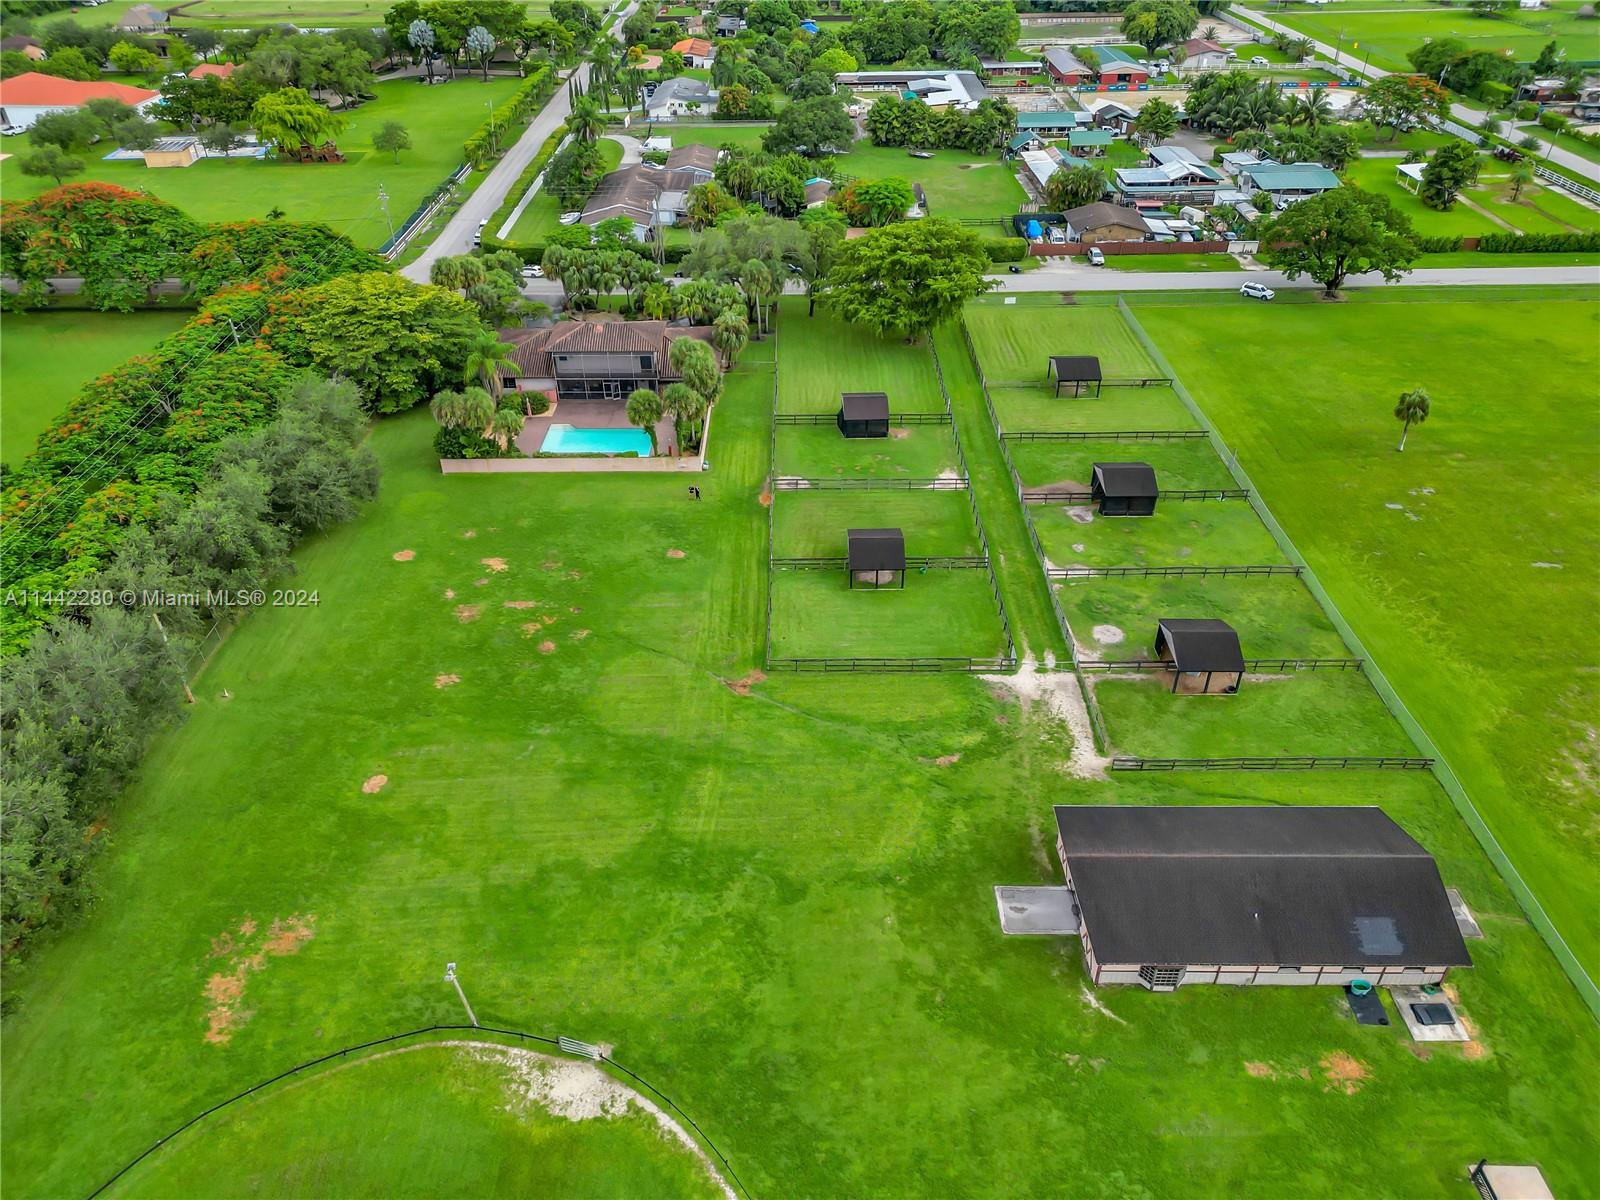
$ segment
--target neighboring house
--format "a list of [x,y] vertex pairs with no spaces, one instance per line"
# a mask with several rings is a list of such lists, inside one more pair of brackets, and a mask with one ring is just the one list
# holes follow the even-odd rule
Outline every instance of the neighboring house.
[[1186,166],[1199,167],[1207,166],[1202,159],[1192,151],[1184,147],[1175,145],[1164,145],[1150,148],[1149,157],[1153,165],[1163,165],[1171,163],[1178,163]]
[[1115,183],[1125,202],[1148,200],[1164,203],[1173,202],[1192,203],[1207,209],[1213,204],[1215,194],[1223,180],[1220,172],[1208,166],[1175,161],[1152,166],[1114,169]]
[[839,86],[858,91],[899,91],[905,99],[919,99],[932,108],[952,106],[962,110],[975,108],[978,102],[988,97],[988,92],[975,73],[968,71],[943,71],[918,69],[842,72],[835,75],[835,82]]
[[1046,69],[1053,80],[1058,84],[1072,86],[1092,82],[1095,77],[1094,72],[1079,60],[1068,49],[1056,47],[1047,49],[1044,56]]
[[1589,121],[1600,120],[1600,87],[1587,85],[1582,88],[1577,98],[1574,108],[1574,116],[1581,121]]
[[706,182],[712,178],[721,152],[717,147],[703,144],[688,144],[669,151],[663,169],[670,171],[682,170],[694,172],[702,176],[697,182]]
[[715,27],[715,36],[719,38],[736,37],[746,26],[746,22],[741,18],[734,16],[724,16],[717,19]]
[[1423,985],[1440,983],[1452,968],[1472,965],[1435,861],[1423,848],[1379,808],[1319,806],[1083,806],[1055,806],[1058,852],[1081,922],[1079,933],[1087,973],[1096,984],[1130,984],[1161,992],[1196,983],[1247,985]]
[[146,168],[188,167],[205,155],[198,138],[191,136],[175,136],[156,139],[143,153]]
[[1037,59],[1007,60],[980,59],[980,72],[986,77],[1009,78],[1032,75],[1039,72],[1040,64]]
[[1137,117],[1137,110],[1118,101],[1102,97],[1096,97],[1085,100],[1084,105],[1090,117],[1090,123],[1098,128],[1109,129],[1116,133],[1124,135],[1128,133]]
[[719,93],[704,82],[680,75],[658,85],[646,103],[646,113],[651,120],[672,119],[690,114],[710,116],[714,112]]
[[1102,202],[1097,202],[1073,209],[1063,214],[1068,241],[1089,244],[1104,242],[1141,242],[1149,239],[1149,230],[1144,219],[1135,209]]
[[1092,123],[1091,113],[1084,111],[1063,111],[1059,112],[1017,112],[1017,130],[1033,133],[1042,139],[1058,140],[1068,136],[1072,130],[1086,127]]
[[1251,192],[1267,192],[1272,198],[1276,207],[1283,208],[1294,201],[1333,190],[1342,185],[1336,174],[1319,163],[1271,164],[1263,163],[1241,170],[1238,179],[1241,189]]
[[1516,97],[1521,100],[1531,100],[1542,103],[1552,102],[1561,94],[1570,90],[1570,86],[1566,80],[1558,77],[1535,78],[1519,86]]
[[159,91],[106,81],[77,81],[31,72],[0,80],[0,124],[28,129],[41,117],[51,112],[74,111],[91,99],[110,98],[120,100],[142,112],[161,98]]
[[1242,170],[1248,167],[1260,165],[1262,161],[1249,151],[1234,151],[1223,154],[1220,159],[1221,168],[1225,174],[1231,177],[1237,177]]
[[691,189],[712,179],[719,151],[713,146],[687,145],[670,151],[665,166],[637,163],[608,173],[586,203],[580,219],[582,224],[593,226],[615,217],[627,217],[634,222],[634,237],[647,241],[655,228],[674,224],[686,214],[688,194]]
[[1026,174],[1024,181],[1025,187],[1031,182],[1033,193],[1042,198],[1045,182],[1059,170],[1087,164],[1087,160],[1062,152],[1059,148],[1047,146],[1039,150],[1025,150],[1019,156]]
[[117,29],[123,31],[148,31],[164,29],[168,21],[168,14],[147,3],[133,5],[116,25]]
[[45,59],[47,55],[40,42],[33,38],[25,35],[17,35],[0,39],[0,52],[7,51],[12,51],[20,53],[31,60],[38,61]]
[[1114,134],[1108,129],[1078,129],[1071,132],[1068,136],[1069,145],[1073,152],[1086,157],[1096,157],[1104,155],[1115,139]]
[[826,203],[832,194],[833,186],[830,180],[818,177],[807,180],[805,186],[805,208],[812,209],[820,207]]
[[1225,69],[1230,61],[1229,53],[1226,48],[1212,41],[1197,38],[1189,40],[1182,45],[1186,55],[1181,65],[1183,71],[1208,71]]
[[197,79],[212,77],[224,79],[228,78],[237,70],[237,65],[230,62],[222,63],[202,63],[191,70],[188,74],[190,78]]
[[1100,62],[1098,72],[1099,82],[1103,84],[1139,85],[1149,83],[1150,70],[1125,53],[1112,47],[1096,47]]
[[714,56],[714,46],[710,40],[703,38],[685,38],[673,44],[671,49],[683,56],[687,66],[699,69],[707,69],[711,67]]
[[681,377],[672,369],[667,352],[673,339],[686,336],[710,343],[713,330],[708,326],[678,326],[659,321],[566,321],[540,328],[501,329],[498,337],[513,348],[503,371],[504,385],[519,391],[555,392],[557,400],[612,400],[624,403],[631,392],[640,387],[656,390]]

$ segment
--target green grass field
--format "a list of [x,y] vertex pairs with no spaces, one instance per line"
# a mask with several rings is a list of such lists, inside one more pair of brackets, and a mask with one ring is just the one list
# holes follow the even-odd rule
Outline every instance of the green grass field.
[[1577,5],[1559,0],[1548,9],[1524,13],[1512,10],[1496,18],[1479,17],[1464,7],[1442,8],[1418,6],[1400,11],[1369,11],[1364,3],[1347,14],[1340,5],[1316,11],[1272,12],[1273,20],[1334,47],[1343,34],[1343,58],[1399,72],[1411,69],[1406,54],[1431,39],[1457,38],[1474,50],[1511,51],[1518,61],[1532,62],[1552,37],[1571,60],[1600,59],[1600,29],[1576,15]]
[[1177,271],[1205,273],[1238,271],[1242,269],[1238,260],[1226,252],[1197,254],[1109,254],[1105,256],[1105,266],[1114,270],[1144,272],[1173,272]]
[[835,424],[819,426],[780,426],[777,431],[775,473],[810,478],[870,477],[875,478],[928,479],[959,470],[955,439],[950,426],[918,425],[892,428],[889,438],[846,439]]
[[491,1195],[706,1198],[722,1195],[712,1178],[683,1145],[669,1142],[652,1117],[637,1109],[585,1118],[558,1116],[530,1097],[525,1055],[489,1047],[422,1043],[295,1080],[245,1102],[188,1134],[126,1176],[111,1193],[120,1199],[253,1195],[277,1197]]
[[942,412],[945,406],[931,358],[924,347],[882,342],[871,333],[837,320],[820,307],[815,317],[805,317],[806,303],[795,297],[779,303],[786,320],[779,353],[778,409],[787,413],[837,413],[842,392],[885,392],[892,412]]
[[[541,190],[532,200],[511,229],[508,240],[521,243],[537,243],[559,226],[559,218],[565,210],[563,205],[550,193]],[[602,139],[599,144],[606,171],[615,170],[622,158],[622,145],[614,140]]]
[[[1512,859],[1591,972],[1600,966],[1600,895],[1592,805],[1596,692],[1593,648],[1584,637],[1600,617],[1592,582],[1600,568],[1594,449],[1600,430],[1591,396],[1600,360],[1600,305],[1590,291],[1537,299],[1501,292],[1481,302],[1468,293],[1360,296],[1344,304],[1257,308],[1134,305],[1136,313],[1210,416],[1414,714],[1436,740]],[[1397,454],[1398,426],[1389,412],[1399,392],[1421,384],[1433,394],[1433,415]]]
[[[408,80],[377,84],[377,98],[353,111],[336,141],[349,160],[343,164],[300,164],[249,159],[205,159],[189,167],[152,170],[139,161],[108,162],[85,152],[88,169],[76,179],[102,181],[146,191],[178,206],[194,218],[208,222],[263,218],[276,206],[292,221],[321,221],[366,247],[380,245],[390,233],[377,197],[380,186],[388,192],[390,214],[396,227],[462,163],[462,143],[486,118],[489,105],[506,99],[519,81],[497,78],[486,83],[463,74],[456,83],[429,88]],[[0,164],[0,185],[11,200],[29,197],[54,186],[53,180],[22,176],[18,156],[27,152],[27,134],[6,140],[13,157]],[[390,119],[407,126],[415,148],[399,157],[371,150],[370,137]]]
[[1020,211],[1026,196],[1010,164],[993,157],[979,159],[957,150],[935,150],[931,159],[912,158],[903,147],[876,147],[865,141],[856,143],[848,153],[835,159],[837,171],[866,179],[897,177],[924,187],[931,215],[950,218],[1007,218]]
[[82,385],[140,353],[150,350],[164,337],[182,326],[192,313],[174,310],[124,314],[75,311],[10,312],[0,322],[0,460],[16,466],[32,448],[36,437],[60,415]]
[[[1330,1197],[1364,1185],[1396,1197],[1464,1194],[1464,1166],[1480,1157],[1541,1164],[1559,1196],[1600,1190],[1589,1115],[1600,1105],[1600,1036],[1432,778],[1393,774],[1078,778],[1064,770],[1071,736],[1041,703],[1024,708],[1001,685],[964,676],[751,676],[762,659],[771,374],[752,363],[728,381],[698,505],[675,476],[439,475],[425,411],[379,422],[371,440],[386,469],[382,496],[357,519],[301,546],[295,585],[318,592],[320,606],[252,613],[198,675],[186,720],[163,735],[100,835],[93,910],[6,974],[1,1168],[15,1197],[82,1196],[183,1118],[291,1064],[382,1033],[463,1016],[440,971],[454,960],[483,1022],[601,1041],[690,1112],[756,1196]],[[1088,989],[1075,943],[999,935],[992,886],[1059,882],[1048,809],[1053,802],[1348,804],[1356,787],[1419,838],[1486,927],[1471,968],[1452,977],[1477,1040],[1418,1054],[1401,1027],[1358,1028],[1335,989]],[[328,1103],[351,1127],[333,1164],[269,1109],[166,1147],[148,1163],[148,1194],[280,1195],[297,1161],[353,1194],[512,1195],[670,1192],[659,1158],[596,1127],[509,1129],[497,1091],[416,1081]],[[1017,515],[959,338],[938,343],[989,532],[1012,560],[999,573],[1028,645],[1053,644]],[[255,958],[273,920],[310,932]],[[903,598],[941,602],[933,575],[913,577]],[[567,1147],[589,1171],[528,1158]],[[436,1152],[453,1134],[473,1163]],[[1291,356],[1274,334],[1259,351]]]
[[1170,501],[1159,501],[1154,516],[1139,518],[1101,518],[1086,505],[1072,506],[1057,502],[1030,505],[1030,514],[1050,564],[1057,567],[1092,566],[1274,565],[1284,563],[1284,557],[1247,503],[1236,501]]
[[965,556],[979,554],[978,531],[972,517],[966,491],[811,491],[781,491],[773,499],[774,553],[779,558],[844,556],[846,549],[846,531],[851,528],[898,527],[904,530],[907,556]]

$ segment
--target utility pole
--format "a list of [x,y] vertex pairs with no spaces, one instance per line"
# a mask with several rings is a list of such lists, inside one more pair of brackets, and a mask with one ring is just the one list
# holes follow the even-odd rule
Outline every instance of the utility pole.
[[449,962],[446,969],[445,980],[453,985],[466,1011],[473,1028],[480,1027],[472,1008],[466,998],[456,972],[456,962]]
[[1334,60],[1334,65],[1336,69],[1340,64],[1340,56],[1344,31],[1344,27],[1342,22],[1336,45]]
[[389,207],[389,197],[384,186],[380,183],[378,187],[378,198],[383,209],[387,224],[390,238],[394,237],[394,229]]
[[[161,636],[164,645],[168,643],[168,637],[157,612],[152,609],[151,615],[157,629]],[[195,700],[187,679],[186,666],[182,679],[185,696],[188,703],[193,704]]]

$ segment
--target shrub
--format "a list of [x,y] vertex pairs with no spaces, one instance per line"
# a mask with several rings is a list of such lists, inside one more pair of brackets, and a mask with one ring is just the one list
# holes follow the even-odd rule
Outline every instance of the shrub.
[[1569,232],[1565,233],[1532,233],[1528,234],[1496,233],[1483,236],[1479,242],[1479,251],[1491,253],[1557,252],[1600,252],[1600,232]]
[[498,153],[501,137],[511,130],[515,122],[529,114],[551,87],[553,81],[548,67],[540,67],[525,79],[507,100],[493,110],[482,126],[464,142],[463,149],[467,162],[480,169],[488,158]]
[[432,446],[441,459],[486,459],[522,456],[513,444],[504,450],[494,439],[484,437],[480,432],[468,429],[441,427],[436,432]]
[[1566,115],[1551,111],[1547,111],[1540,114],[1538,124],[1547,131],[1558,133],[1566,130],[1571,124],[1570,120]]
[[1486,102],[1492,107],[1499,108],[1508,102],[1511,98],[1513,89],[1509,84],[1494,80],[1484,80],[1478,86],[1476,90],[1478,98]]
[[1028,241],[1024,238],[1017,237],[984,239],[983,247],[992,263],[1011,263],[1021,261],[1027,257]]

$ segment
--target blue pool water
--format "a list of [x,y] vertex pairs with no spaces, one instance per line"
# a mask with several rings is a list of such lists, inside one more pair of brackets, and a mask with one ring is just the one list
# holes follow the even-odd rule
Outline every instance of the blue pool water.
[[551,424],[540,447],[541,453],[558,454],[623,454],[634,451],[639,457],[649,457],[651,449],[649,435],[641,429],[601,428],[583,428],[565,424]]

